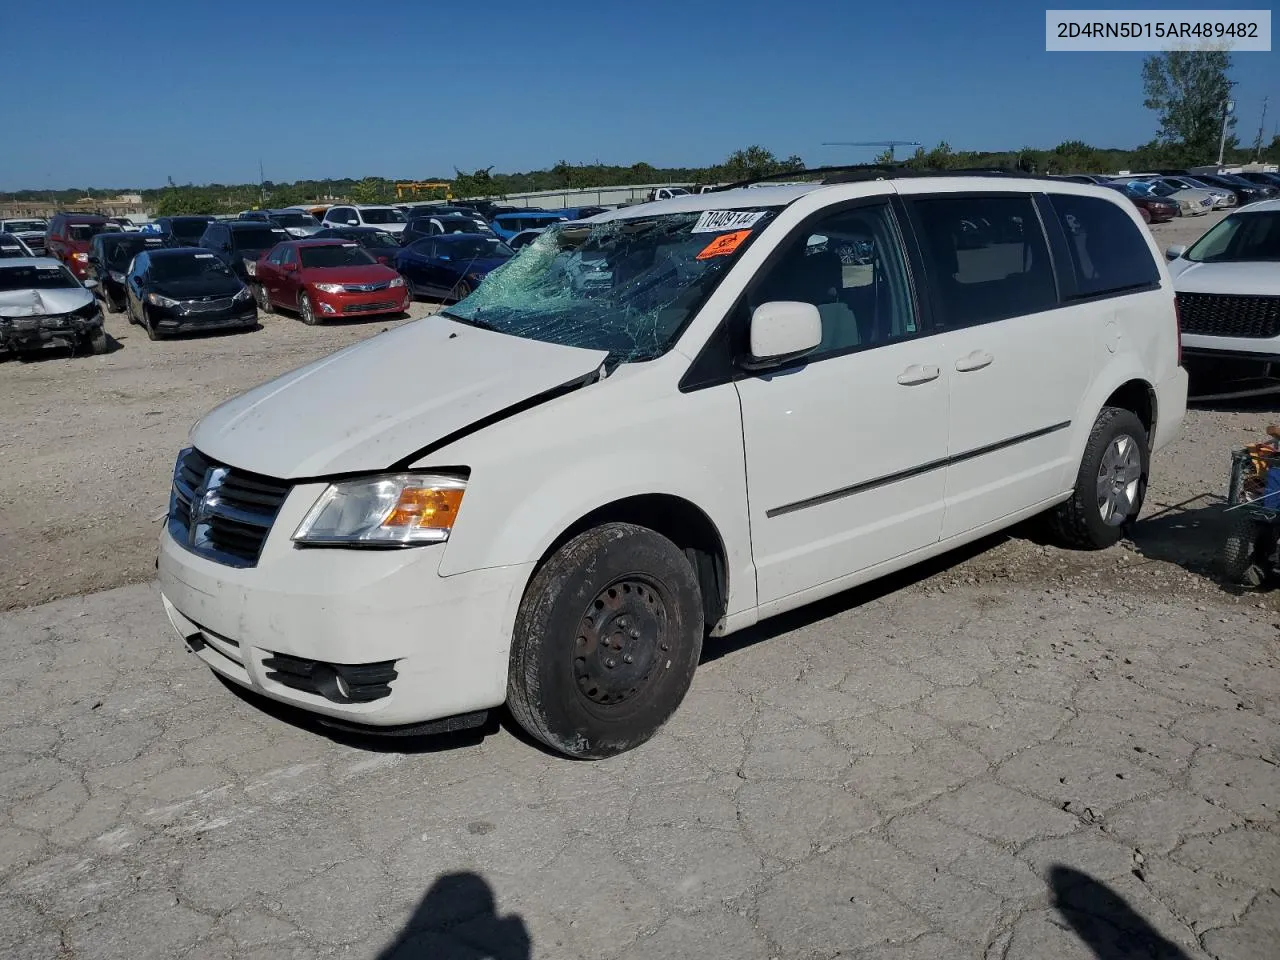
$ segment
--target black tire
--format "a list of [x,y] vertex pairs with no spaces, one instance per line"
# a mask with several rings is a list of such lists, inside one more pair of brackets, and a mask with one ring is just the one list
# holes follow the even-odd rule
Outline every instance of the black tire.
[[631,524],[610,523],[589,530],[568,541],[534,575],[521,602],[514,629],[508,685],[508,706],[514,718],[527,732],[552,749],[575,758],[599,759],[621,753],[648,741],[674,712],[687,692],[700,657],[704,628],[700,590],[693,568],[675,543],[649,529]]
[[124,310],[126,314],[126,317],[130,325],[137,325],[138,321],[135,317],[131,302],[126,295]]
[[1231,583],[1255,587],[1261,585],[1265,577],[1265,571],[1260,561],[1261,547],[1265,538],[1263,525],[1249,515],[1238,513],[1230,519],[1225,537],[1218,556],[1219,571],[1223,579]]
[[123,308],[119,305],[109,292],[103,291],[102,299],[105,312],[109,314],[116,314],[122,311]]
[[[1081,549],[1104,549],[1117,543],[1141,511],[1149,474],[1149,441],[1146,430],[1135,413],[1124,408],[1106,407],[1098,415],[1086,445],[1071,498],[1053,510],[1049,518],[1050,526],[1056,538],[1066,546]],[[1113,443],[1124,436],[1135,443],[1140,469],[1132,505],[1120,516],[1105,517],[1099,498],[1100,472],[1104,459]]]
[[142,314],[140,322],[144,328],[149,340],[156,341],[161,339],[161,335],[151,322],[144,306],[142,309]]
[[260,283],[255,283],[253,290],[259,313],[270,316],[273,312],[273,307],[268,294],[264,285]]
[[107,353],[109,349],[109,342],[105,329],[99,328],[87,340],[87,344],[90,350],[93,355],[102,355]]
[[319,324],[320,320],[316,314],[308,296],[306,293],[299,293],[298,304],[300,317],[305,324],[313,326]]

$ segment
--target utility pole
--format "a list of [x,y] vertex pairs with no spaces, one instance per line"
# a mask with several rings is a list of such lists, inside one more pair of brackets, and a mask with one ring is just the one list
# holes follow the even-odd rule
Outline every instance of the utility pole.
[[260,157],[259,161],[260,183],[260,207],[265,207],[265,181],[262,162]]
[[1265,124],[1265,120],[1267,112],[1269,97],[1264,95],[1264,97],[1260,122],[1254,146],[1254,161],[1258,162],[1260,158],[1264,133]]
[[1228,89],[1228,99],[1224,101],[1223,110],[1223,119],[1219,152],[1217,160],[1217,164],[1220,168],[1224,162],[1225,142],[1230,118],[1235,106],[1234,102],[1229,98],[1230,92],[1230,88],[1237,84],[1233,81],[1227,81]]

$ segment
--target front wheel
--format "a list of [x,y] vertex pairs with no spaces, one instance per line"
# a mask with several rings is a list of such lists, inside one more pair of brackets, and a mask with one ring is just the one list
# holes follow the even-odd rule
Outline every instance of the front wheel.
[[263,284],[259,283],[254,285],[254,295],[258,306],[259,312],[265,315],[270,315],[273,311],[272,304],[267,290]]
[[1058,539],[1068,546],[1083,549],[1103,549],[1119,542],[1127,525],[1137,518],[1142,506],[1149,473],[1149,443],[1146,429],[1135,413],[1122,408],[1105,407],[1100,413],[1089,436],[1071,498],[1056,508],[1051,516],[1051,523]]
[[305,293],[301,293],[298,300],[300,316],[304,323],[312,326],[317,325],[318,319],[308,295]]
[[102,355],[107,353],[109,348],[109,342],[105,330],[100,328],[87,338],[87,344],[92,354],[97,355]]
[[154,341],[161,339],[161,336],[150,319],[144,306],[142,309],[140,323],[144,328],[149,340]]
[[634,748],[651,738],[682,702],[699,661],[704,629],[699,585],[689,561],[674,543],[646,527],[610,522],[580,534],[561,547],[531,579],[517,614],[510,659],[507,703],[514,718],[528,733],[555,750],[574,758],[604,758]]

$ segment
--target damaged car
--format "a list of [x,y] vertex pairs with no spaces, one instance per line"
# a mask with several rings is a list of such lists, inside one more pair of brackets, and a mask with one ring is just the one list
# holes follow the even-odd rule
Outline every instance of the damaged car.
[[[162,603],[183,645],[226,681],[350,730],[418,734],[478,726],[504,703],[517,723],[548,748],[581,759],[613,756],[652,738],[686,697],[707,636],[724,636],[1047,512],[1061,542],[1089,550],[1114,545],[1141,509],[1152,455],[1176,437],[1186,401],[1172,285],[1163,259],[1133,206],[1113,191],[1073,183],[998,175],[890,176],[880,169],[826,172],[827,181],[680,196],[556,225],[492,272],[460,302],[355,344],[223,403],[197,423],[175,461],[158,563]],[[964,223],[986,226],[961,242]]]
[[75,351],[102,354],[107,352],[109,344],[103,325],[103,316],[92,291],[93,281],[81,284],[63,264],[51,258],[17,258],[0,260],[0,349],[15,354],[53,348],[70,348]]

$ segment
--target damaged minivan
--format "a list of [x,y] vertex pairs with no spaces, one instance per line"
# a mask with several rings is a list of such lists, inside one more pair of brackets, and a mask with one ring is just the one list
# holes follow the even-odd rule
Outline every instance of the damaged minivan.
[[504,702],[520,725],[550,748],[575,757],[609,757],[650,739],[684,699],[707,637],[726,635],[1044,512],[1062,542],[1086,549],[1113,545],[1141,509],[1151,454],[1176,436],[1186,405],[1173,294],[1163,259],[1125,198],[1093,186],[1016,176],[904,177],[856,171],[814,182],[682,196],[553,226],[456,305],[343,350],[228,401],[200,420],[176,462],[158,565],[165,609],[187,646],[224,679],[347,728],[414,733],[471,727]]

